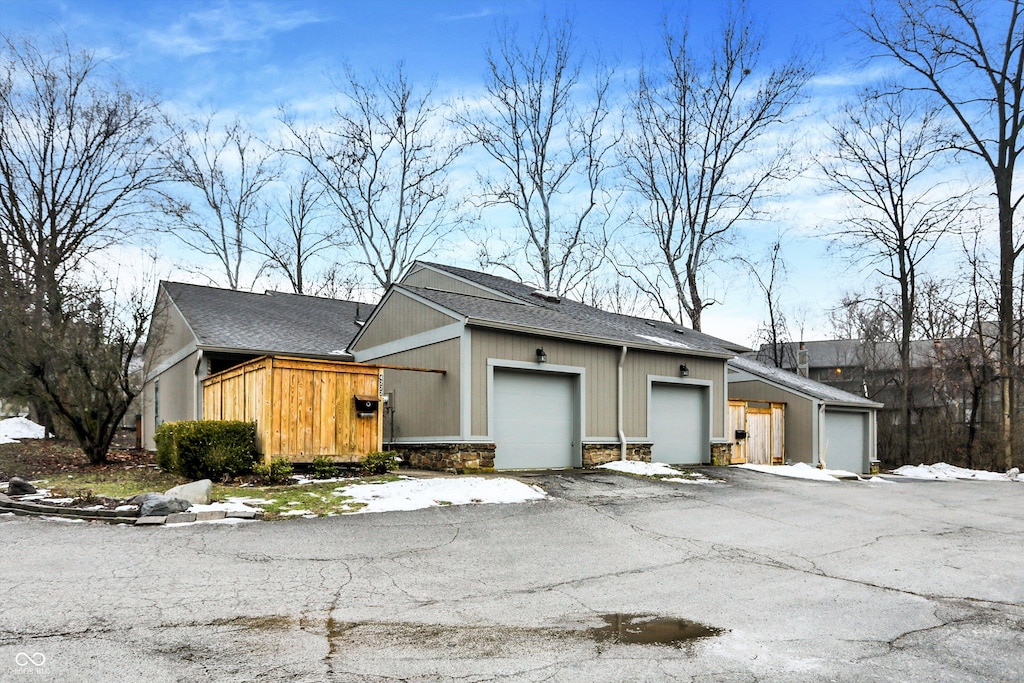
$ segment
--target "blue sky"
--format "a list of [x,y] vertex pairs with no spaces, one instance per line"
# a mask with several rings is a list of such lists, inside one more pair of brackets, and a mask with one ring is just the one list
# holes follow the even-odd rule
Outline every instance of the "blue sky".
[[[485,71],[484,53],[499,21],[506,19],[526,32],[535,28],[543,15],[574,18],[578,44],[617,63],[620,73],[627,74],[659,50],[663,17],[678,27],[687,16],[692,37],[709,40],[721,21],[722,2],[693,2],[606,0],[577,1],[425,0],[225,2],[221,1],[0,0],[0,33],[26,32],[42,36],[63,32],[74,46],[89,48],[104,56],[130,83],[154,92],[174,110],[216,109],[256,120],[273,118],[280,107],[319,102],[330,90],[329,74],[348,64],[361,74],[403,61],[414,82],[435,81],[438,93],[453,97],[480,89]],[[853,3],[808,0],[750,0],[750,11],[767,36],[767,60],[782,59],[796,51],[810,57],[818,77],[811,83],[807,138],[821,128],[821,113],[848,95],[870,67],[857,59],[863,54],[848,37],[844,14]],[[785,302],[792,318],[803,318],[807,339],[827,336],[824,311],[849,289],[861,286],[864,274],[828,257],[820,225],[830,221],[830,203],[819,196],[812,178],[792,188],[775,221],[748,235],[744,247],[754,257],[779,230],[791,231],[784,250],[789,272]],[[725,302],[706,311],[704,331],[749,344],[764,311],[745,274],[731,272],[717,284],[716,296]],[[159,277],[190,279],[175,268],[172,251],[156,269]],[[474,266],[468,257],[457,265]]]

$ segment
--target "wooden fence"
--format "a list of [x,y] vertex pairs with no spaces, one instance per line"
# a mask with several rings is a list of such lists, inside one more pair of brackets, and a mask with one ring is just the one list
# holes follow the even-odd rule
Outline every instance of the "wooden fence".
[[282,357],[262,357],[208,377],[203,382],[203,418],[213,420],[243,420],[256,422],[257,447],[266,462],[279,457],[295,462],[310,462],[319,455],[340,461],[357,461],[382,447],[382,405],[357,410],[356,397],[379,398],[381,370],[374,366],[336,361],[324,361]]

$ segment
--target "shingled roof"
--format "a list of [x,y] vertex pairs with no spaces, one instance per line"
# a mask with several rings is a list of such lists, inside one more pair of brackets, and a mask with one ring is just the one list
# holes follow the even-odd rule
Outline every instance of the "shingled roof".
[[676,324],[613,313],[561,296],[556,302],[537,295],[535,287],[484,273],[433,263],[417,262],[421,265],[451,274],[509,297],[508,301],[400,284],[399,288],[466,317],[471,324],[506,326],[552,334],[568,335],[600,342],[677,351],[722,355],[727,357],[750,349]]
[[866,398],[802,376],[781,368],[766,365],[746,357],[736,357],[727,361],[729,368],[744,372],[782,387],[793,390],[799,393],[822,401],[827,404],[872,407],[879,408],[883,405]]
[[163,281],[161,287],[183,316],[197,339],[197,345],[201,348],[264,354],[284,354],[332,357],[347,356],[348,345],[360,328],[358,321],[365,321],[374,308],[371,304],[278,292],[252,293],[191,284]]

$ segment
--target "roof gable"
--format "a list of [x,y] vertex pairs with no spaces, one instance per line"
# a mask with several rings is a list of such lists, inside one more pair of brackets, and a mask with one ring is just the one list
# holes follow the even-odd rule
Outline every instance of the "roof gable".
[[261,294],[174,282],[161,282],[161,288],[180,312],[195,335],[199,348],[279,354],[283,353],[314,356],[337,356],[346,354],[349,343],[359,329],[359,324],[374,310],[371,304],[310,296],[275,292]]

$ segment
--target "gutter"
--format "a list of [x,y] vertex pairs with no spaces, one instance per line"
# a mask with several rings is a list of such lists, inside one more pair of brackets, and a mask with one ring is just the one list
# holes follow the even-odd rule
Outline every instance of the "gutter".
[[626,437],[624,433],[624,368],[624,363],[627,352],[627,346],[622,345],[617,370],[618,375],[617,380],[617,430],[620,446],[620,460],[627,461],[627,450]]

